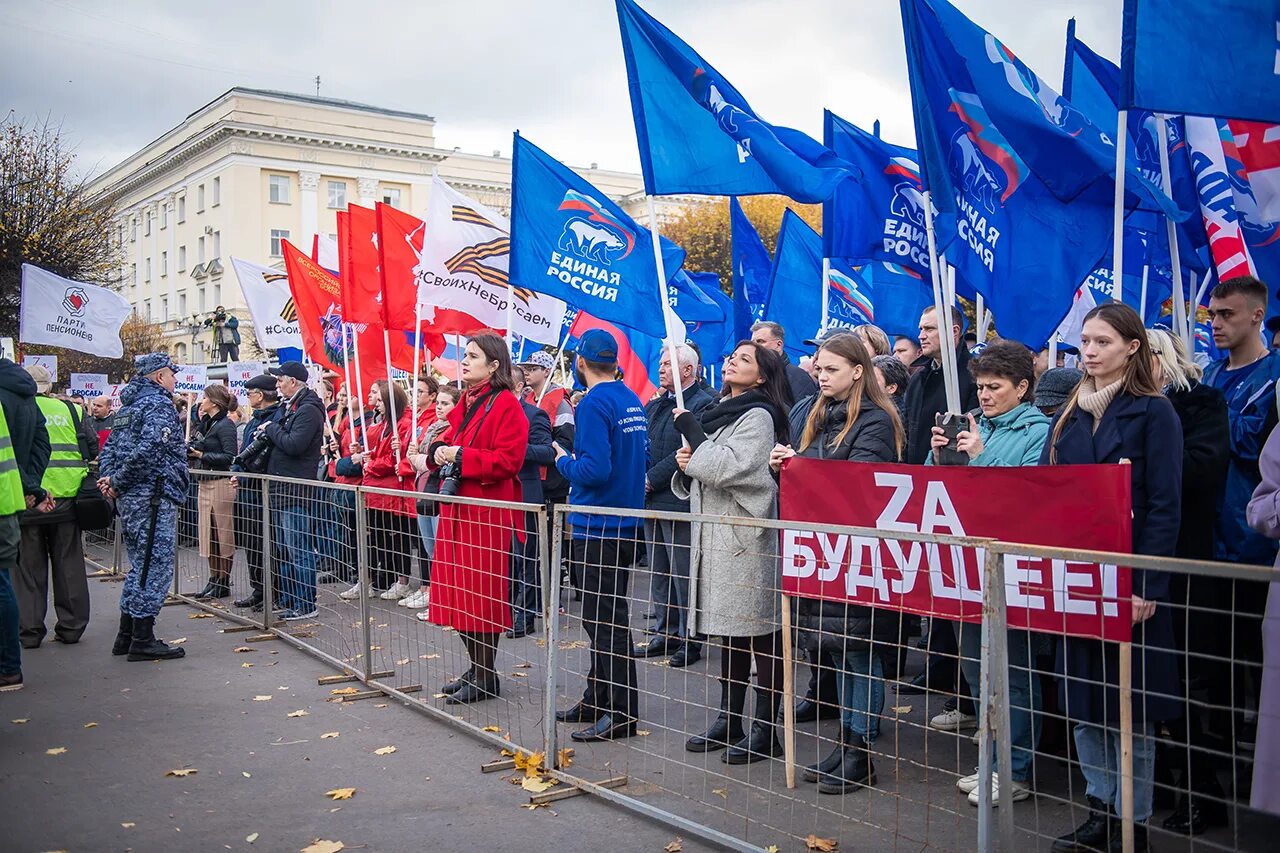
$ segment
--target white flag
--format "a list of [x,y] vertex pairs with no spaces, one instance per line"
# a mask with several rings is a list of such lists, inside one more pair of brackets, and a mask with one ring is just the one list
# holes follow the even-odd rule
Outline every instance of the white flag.
[[302,341],[286,273],[232,257],[232,262],[253,321],[259,346],[271,349],[302,347]]
[[23,264],[21,274],[20,320],[20,341],[62,347],[102,357],[117,358],[123,356],[123,345],[119,334],[121,325],[133,310],[130,304],[120,295],[104,287],[73,281],[28,264]]
[[325,235],[317,234],[314,241],[313,261],[336,276],[339,272],[339,249],[336,240]]
[[1056,333],[1059,341],[1063,342],[1079,349],[1081,345],[1081,335],[1084,318],[1097,304],[1091,287],[1086,285],[1079,288],[1071,309],[1061,323]]
[[508,277],[510,244],[508,220],[477,202],[458,193],[437,176],[433,180],[419,265],[415,270],[419,286],[418,299],[425,306],[458,310],[470,315],[490,328],[506,329],[509,298],[514,297],[511,331],[528,340],[548,344],[557,344],[567,305],[559,299],[510,285]]

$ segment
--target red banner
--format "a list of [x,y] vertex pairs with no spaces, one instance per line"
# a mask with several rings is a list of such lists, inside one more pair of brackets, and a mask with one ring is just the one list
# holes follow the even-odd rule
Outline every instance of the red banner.
[[[787,462],[781,474],[780,515],[782,519],[876,529],[878,536],[784,530],[781,545],[784,594],[844,601],[969,622],[981,622],[985,548],[949,546],[893,538],[893,531],[996,539],[1011,543],[1126,553],[1131,551],[1130,472],[1122,465],[1085,465],[1000,468],[942,467],[840,462],[795,457]],[[1004,563],[1008,624],[1013,628],[1124,641],[1131,639],[1130,569],[1114,565],[1005,554]]]

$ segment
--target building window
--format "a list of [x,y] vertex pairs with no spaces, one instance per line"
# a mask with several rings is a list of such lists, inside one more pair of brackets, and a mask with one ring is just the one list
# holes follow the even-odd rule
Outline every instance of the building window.
[[186,247],[184,245],[178,247],[177,261],[178,273],[181,274],[186,272]]
[[130,282],[136,287],[138,283],[138,267],[136,262],[130,264]]
[[218,206],[220,203],[220,177],[214,177],[212,183],[212,206]]
[[197,263],[202,265],[205,261],[205,238],[202,236],[198,238],[197,249]]
[[153,216],[151,211],[148,210],[144,215],[144,229],[143,236],[150,236],[152,228],[152,220]]
[[160,229],[163,230],[167,228],[169,223],[169,208],[167,204],[161,204],[159,216],[160,222]]
[[200,184],[197,188],[197,212],[202,212],[205,208],[205,184]]
[[401,196],[401,190],[398,188],[383,188],[382,193],[382,199],[383,203],[396,208],[400,208]]
[[138,234],[138,223],[136,217],[130,219],[130,243],[136,243]]
[[182,364],[186,363],[187,353],[187,344],[180,342],[175,345],[175,357],[178,363]]
[[147,257],[144,262],[144,280],[150,282],[152,277],[152,267],[151,258]]
[[212,235],[212,256],[215,258],[220,258],[220,231],[214,231]]
[[162,251],[160,258],[160,274],[162,278],[168,275],[167,268],[167,251]]
[[198,310],[199,314],[203,314],[207,312],[206,301],[206,293],[204,285],[200,285],[197,289],[198,303]]
[[177,220],[179,224],[185,222],[186,216],[186,212],[185,195],[177,197]]
[[288,240],[290,236],[290,231],[281,229],[271,229],[270,234],[270,256],[276,258],[283,257],[283,241]]
[[282,175],[269,175],[269,203],[286,204],[290,203],[290,180],[288,176]]
[[185,317],[187,313],[187,295],[185,291],[178,295],[178,313],[179,317]]
[[151,301],[147,299],[144,303],[144,314],[145,318],[148,322],[152,322],[152,316]]
[[167,297],[161,297],[161,314],[160,318],[161,322],[167,322],[169,318],[169,305]]
[[344,209],[347,205],[346,197],[347,187],[346,183],[342,181],[327,181],[327,187],[328,201],[327,206],[331,209]]
[[213,302],[215,306],[222,304],[221,299],[221,286],[220,282],[215,282],[213,285]]

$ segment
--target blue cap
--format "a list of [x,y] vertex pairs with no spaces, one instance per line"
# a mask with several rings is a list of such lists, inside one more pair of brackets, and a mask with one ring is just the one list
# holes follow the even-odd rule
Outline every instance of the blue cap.
[[592,329],[583,333],[579,338],[573,352],[577,355],[589,361],[605,363],[616,363],[618,359],[618,346],[614,337],[608,332],[602,329]]
[[165,368],[176,369],[169,355],[162,352],[156,352],[135,356],[134,363],[136,374],[144,376]]

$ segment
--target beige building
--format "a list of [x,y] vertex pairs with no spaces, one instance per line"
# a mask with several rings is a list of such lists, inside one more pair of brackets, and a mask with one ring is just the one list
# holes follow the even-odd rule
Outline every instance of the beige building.
[[[266,356],[255,346],[251,320],[229,259],[233,256],[265,265],[280,265],[284,239],[309,252],[314,234],[334,235],[337,211],[352,203],[370,206],[380,201],[420,216],[425,211],[432,169],[459,191],[504,212],[510,211],[511,161],[507,158],[436,148],[432,116],[333,99],[237,87],[188,115],[180,124],[95,180],[91,194],[112,200],[119,210],[113,236],[126,250],[119,289],[140,314],[163,326],[168,350],[180,362],[200,364],[217,358],[210,331],[202,324],[222,304],[241,320],[242,360]],[[594,164],[578,171],[640,221],[647,222],[641,176],[598,169]],[[660,199],[660,220],[680,209],[680,199]]]

